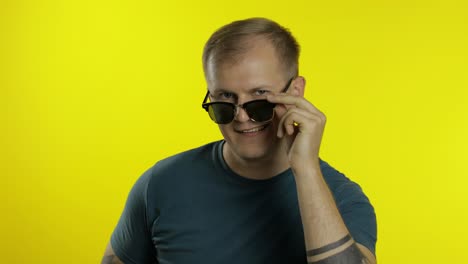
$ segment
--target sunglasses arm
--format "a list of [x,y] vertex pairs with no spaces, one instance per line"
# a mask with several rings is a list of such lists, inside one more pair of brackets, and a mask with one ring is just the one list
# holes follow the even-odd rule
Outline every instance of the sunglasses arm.
[[207,91],[207,92],[204,99],[202,103],[202,105],[206,103],[209,95],[209,91]]

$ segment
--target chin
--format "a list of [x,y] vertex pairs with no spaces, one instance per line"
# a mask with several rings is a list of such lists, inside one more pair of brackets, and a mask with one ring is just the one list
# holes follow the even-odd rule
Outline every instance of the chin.
[[263,160],[268,159],[268,155],[270,152],[265,149],[261,149],[257,148],[253,150],[252,149],[238,148],[232,148],[231,146],[231,151],[235,153],[240,159],[247,161],[251,161],[251,162]]
[[276,137],[262,142],[248,142],[250,143],[236,141],[232,141],[226,140],[226,141],[229,146],[229,150],[233,155],[242,160],[249,161],[253,161],[251,162],[269,159],[277,152],[275,147],[278,143]]

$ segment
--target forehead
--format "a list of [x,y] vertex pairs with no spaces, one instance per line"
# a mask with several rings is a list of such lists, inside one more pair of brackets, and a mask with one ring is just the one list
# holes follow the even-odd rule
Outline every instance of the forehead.
[[208,63],[205,75],[207,80],[208,86],[211,91],[219,89],[234,91],[241,89],[248,89],[265,86],[273,86],[284,79],[285,72],[279,60],[273,45],[266,40],[262,39],[257,39],[249,49],[234,58],[218,64],[212,62]]

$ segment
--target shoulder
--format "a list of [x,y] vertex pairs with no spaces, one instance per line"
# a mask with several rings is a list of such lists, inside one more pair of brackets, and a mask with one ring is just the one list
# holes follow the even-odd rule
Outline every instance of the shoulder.
[[205,145],[182,152],[166,158],[159,161],[150,168],[152,176],[168,172],[173,173],[181,170],[185,171],[188,169],[192,169],[198,165],[203,165],[209,163],[211,163],[213,159],[214,149],[219,145],[220,141],[216,141]]
[[156,192],[163,195],[171,189],[177,189],[189,185],[198,179],[200,179],[202,175],[207,174],[214,166],[214,157],[216,150],[221,141],[217,141],[192,149],[179,153],[161,160],[156,163],[150,168],[145,173],[142,177],[146,179],[147,187],[152,193]]

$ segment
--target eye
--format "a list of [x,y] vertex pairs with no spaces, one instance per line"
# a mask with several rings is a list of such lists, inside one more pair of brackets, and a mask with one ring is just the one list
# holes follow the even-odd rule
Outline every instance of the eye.
[[253,93],[258,96],[259,96],[267,94],[269,91],[267,90],[257,90]]
[[230,99],[234,98],[235,95],[233,93],[227,92],[222,92],[218,94],[218,98],[221,99]]

